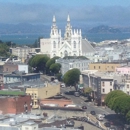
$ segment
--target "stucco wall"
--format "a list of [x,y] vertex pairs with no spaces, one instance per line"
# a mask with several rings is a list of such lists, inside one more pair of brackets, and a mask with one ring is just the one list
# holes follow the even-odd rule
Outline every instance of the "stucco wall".
[[119,65],[121,64],[116,64],[112,63],[114,64],[110,63],[112,64],[102,63],[90,63],[89,66],[89,70],[97,70],[101,72],[103,72],[107,71],[108,73],[108,71],[113,72],[115,72],[116,68],[121,66]]

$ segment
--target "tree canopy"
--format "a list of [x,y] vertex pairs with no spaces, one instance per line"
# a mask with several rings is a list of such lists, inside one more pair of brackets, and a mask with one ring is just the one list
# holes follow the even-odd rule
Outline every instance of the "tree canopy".
[[106,105],[117,113],[123,115],[123,116],[127,118],[125,119],[130,122],[130,96],[124,93],[124,92],[120,90],[116,90],[114,91],[113,91],[107,94],[106,99],[105,97],[105,101]]
[[77,85],[79,81],[79,77],[81,73],[80,74],[80,70],[75,68],[76,69],[72,69],[66,72],[63,78],[64,83],[68,86],[73,86],[77,87]]
[[35,71],[37,72],[41,71],[39,72],[45,72],[46,68],[46,64],[49,59],[49,57],[45,55],[37,55],[33,57],[29,60],[29,65],[34,68]]

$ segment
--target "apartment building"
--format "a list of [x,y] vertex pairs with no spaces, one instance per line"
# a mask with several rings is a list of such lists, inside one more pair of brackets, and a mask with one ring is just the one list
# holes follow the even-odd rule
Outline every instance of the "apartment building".
[[36,52],[36,48],[31,48],[27,46],[24,46],[22,47],[10,48],[12,55],[18,56],[18,60],[19,58],[22,62],[26,62],[24,61],[26,60],[29,53],[35,53]]
[[89,70],[98,70],[100,72],[115,72],[115,71],[117,67],[121,67],[121,64],[119,63],[114,62],[116,63],[113,62],[112,64],[112,62],[104,63],[95,62],[97,63],[90,63],[89,66]]
[[88,68],[90,62],[91,64],[91,61],[87,59],[82,59],[78,58],[72,59],[67,59],[59,58],[61,59],[57,59],[56,62],[57,63],[61,64],[61,72],[63,76],[68,70],[75,68],[79,69],[81,71],[89,69]]
[[92,88],[93,92],[92,93],[92,97],[94,101],[98,103],[98,105],[102,105],[103,102],[104,104],[104,99],[107,94],[112,91],[115,90],[115,80],[118,83],[122,82],[124,79],[125,78],[121,75],[115,73],[101,72],[100,72],[96,70],[86,70],[81,72],[82,74],[82,78],[83,76],[82,80],[83,80],[84,87],[88,87]]

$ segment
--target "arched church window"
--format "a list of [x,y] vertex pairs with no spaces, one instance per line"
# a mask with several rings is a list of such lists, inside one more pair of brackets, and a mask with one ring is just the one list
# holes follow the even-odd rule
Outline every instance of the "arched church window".
[[64,54],[64,56],[68,56],[68,53],[65,49]]
[[56,48],[56,42],[54,40],[53,44],[53,48]]
[[74,48],[76,48],[76,42],[74,40]]

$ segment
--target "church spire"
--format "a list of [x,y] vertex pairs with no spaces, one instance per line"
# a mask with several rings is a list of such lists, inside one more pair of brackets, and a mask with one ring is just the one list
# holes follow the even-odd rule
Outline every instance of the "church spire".
[[53,23],[56,23],[56,19],[54,14],[53,17]]
[[70,22],[70,18],[68,13],[67,22]]

